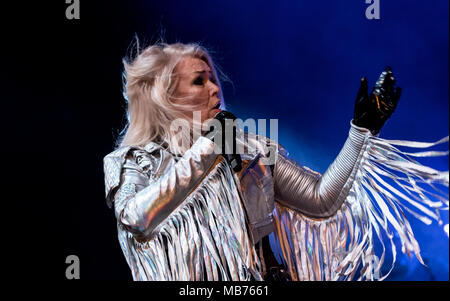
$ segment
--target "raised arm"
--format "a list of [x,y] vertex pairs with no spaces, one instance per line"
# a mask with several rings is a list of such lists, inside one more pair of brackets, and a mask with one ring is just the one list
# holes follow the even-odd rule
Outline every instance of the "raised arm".
[[274,170],[275,194],[277,201],[312,218],[324,218],[334,215],[347,197],[354,180],[355,175],[358,170],[365,151],[369,136],[378,134],[383,125],[395,110],[401,93],[401,88],[394,89],[395,81],[390,67],[387,67],[381,74],[369,96],[367,92],[367,78],[362,79],[355,104],[354,115],[348,137],[340,153],[324,174],[323,176],[304,167],[289,159],[281,153],[277,158]]
[[348,137],[342,149],[337,157],[322,176],[318,173],[299,165],[294,161],[280,153],[277,158],[274,170],[275,196],[277,201],[310,217],[315,218],[324,218],[334,215],[341,206],[347,196],[353,182],[354,176],[357,170],[363,154],[367,136],[371,135],[369,130],[357,127],[352,123]]

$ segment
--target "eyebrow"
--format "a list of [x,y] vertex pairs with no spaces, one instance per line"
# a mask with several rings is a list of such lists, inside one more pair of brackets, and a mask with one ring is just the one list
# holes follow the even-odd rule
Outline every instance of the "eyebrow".
[[194,71],[194,73],[204,73],[208,72],[208,73],[212,74],[212,71],[210,70],[200,70],[198,71]]

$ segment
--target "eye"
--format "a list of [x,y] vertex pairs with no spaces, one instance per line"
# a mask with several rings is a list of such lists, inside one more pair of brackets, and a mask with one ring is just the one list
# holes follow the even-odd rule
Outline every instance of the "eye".
[[204,82],[202,77],[200,76],[196,78],[193,83],[195,85],[204,85]]

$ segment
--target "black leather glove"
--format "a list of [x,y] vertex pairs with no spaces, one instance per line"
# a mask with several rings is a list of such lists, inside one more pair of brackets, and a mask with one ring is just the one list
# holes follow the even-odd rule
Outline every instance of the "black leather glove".
[[285,269],[284,266],[281,265],[277,267],[273,267],[269,268],[266,274],[263,279],[265,280],[263,281],[274,282],[279,282],[292,281],[292,279]]
[[368,95],[368,85],[366,77],[362,78],[356,101],[355,102],[353,122],[356,126],[362,127],[370,130],[373,135],[378,134],[386,121],[393,113],[398,103],[402,91],[400,87],[397,87],[394,91],[395,80],[393,76],[391,67],[387,66],[381,74],[374,87],[370,95]]
[[[241,156],[237,153],[236,136],[236,126],[231,126],[236,118],[231,112],[225,111],[221,111],[215,115],[214,119],[212,123],[210,123],[210,130],[203,135],[216,143],[221,140],[221,145],[219,145],[221,153],[230,164],[235,172],[239,172],[242,168],[242,163]],[[219,123],[220,123],[220,127],[214,125],[214,120]]]

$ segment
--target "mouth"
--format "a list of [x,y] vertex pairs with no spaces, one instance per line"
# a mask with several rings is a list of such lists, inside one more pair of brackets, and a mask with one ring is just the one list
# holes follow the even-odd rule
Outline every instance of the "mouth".
[[221,101],[218,101],[214,106],[212,109],[219,109],[221,104]]

